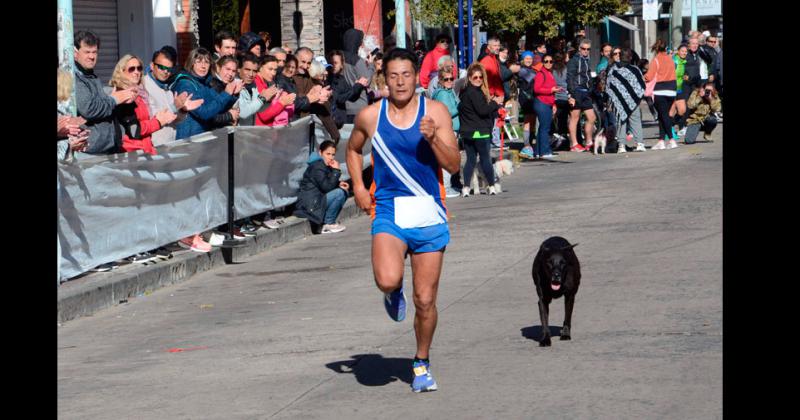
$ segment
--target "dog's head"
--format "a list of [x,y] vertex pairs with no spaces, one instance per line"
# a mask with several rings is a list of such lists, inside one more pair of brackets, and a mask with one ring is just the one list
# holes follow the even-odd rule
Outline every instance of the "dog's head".
[[552,290],[557,291],[560,289],[565,277],[566,272],[569,262],[566,257],[565,253],[578,245],[577,243],[568,246],[552,249],[545,246],[542,247],[543,256],[544,256],[543,266],[546,276],[550,281],[550,286]]

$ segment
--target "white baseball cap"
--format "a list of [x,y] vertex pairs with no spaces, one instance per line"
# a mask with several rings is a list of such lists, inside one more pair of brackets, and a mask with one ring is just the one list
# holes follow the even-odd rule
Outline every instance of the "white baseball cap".
[[328,68],[332,67],[332,65],[328,63],[325,57],[323,56],[316,56],[314,59],[318,62],[324,66],[322,67]]

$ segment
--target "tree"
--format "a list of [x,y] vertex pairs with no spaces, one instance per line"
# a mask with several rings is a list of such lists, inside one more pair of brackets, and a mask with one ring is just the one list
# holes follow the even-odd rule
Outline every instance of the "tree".
[[239,33],[240,29],[239,4],[239,0],[214,0],[212,7],[212,24],[213,32],[216,33],[222,30],[227,30],[235,35]]
[[[539,33],[546,37],[552,37],[558,34],[558,26],[561,22],[580,23],[586,25],[599,23],[605,16],[622,13],[629,8],[629,0],[474,0],[473,5],[474,19],[480,19],[490,32],[499,32],[504,31],[514,35],[518,38],[530,27],[537,28]],[[416,5],[411,7],[414,16],[427,24],[434,26],[457,25],[457,4],[450,0],[420,0]]]

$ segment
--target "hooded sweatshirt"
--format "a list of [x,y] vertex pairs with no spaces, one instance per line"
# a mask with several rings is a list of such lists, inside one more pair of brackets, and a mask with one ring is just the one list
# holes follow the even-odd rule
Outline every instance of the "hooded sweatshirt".
[[487,81],[490,95],[495,96],[504,96],[505,94],[503,86],[503,82],[501,77],[499,60],[495,54],[487,52],[480,61],[485,69],[488,79]]
[[420,84],[426,89],[428,88],[431,80],[431,74],[438,71],[438,63],[440,58],[450,54],[449,48],[442,48],[437,44],[436,48],[426,54],[422,62],[420,70]]
[[[345,60],[343,73],[347,83],[353,86],[359,78],[363,77],[370,81],[375,69],[368,65],[358,54],[359,49],[363,41],[364,35],[362,31],[351,28],[346,31],[343,36],[344,45],[343,50]],[[356,101],[346,103],[347,115],[355,115],[368,105],[368,98],[366,90],[363,90]]]

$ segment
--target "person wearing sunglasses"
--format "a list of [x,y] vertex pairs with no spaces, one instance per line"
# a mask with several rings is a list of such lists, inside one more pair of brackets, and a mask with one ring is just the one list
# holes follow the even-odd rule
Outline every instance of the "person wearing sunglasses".
[[177,54],[176,50],[170,46],[163,46],[162,48],[154,52],[151,63],[145,70],[146,74],[143,78],[143,87],[147,94],[148,108],[151,116],[163,109],[168,109],[178,116],[172,123],[164,125],[150,136],[154,147],[176,140],[176,127],[183,121],[187,113],[202,105],[203,99],[193,99],[189,93],[184,93],[177,95],[169,89],[174,79],[176,71],[175,65]]
[[536,75],[534,81],[534,92],[533,107],[536,113],[539,124],[536,138],[537,139],[533,154],[534,158],[541,158],[545,159],[554,157],[550,143],[550,130],[553,118],[553,112],[555,105],[555,94],[563,89],[558,87],[552,71],[554,61],[552,56],[548,54],[542,59],[543,67]]
[[420,83],[424,89],[428,89],[434,76],[436,76],[438,72],[440,59],[445,56],[450,56],[450,46],[452,45],[452,41],[448,34],[439,34],[435,39],[435,47],[424,56],[420,69]]
[[[437,84],[438,86],[431,96],[433,100],[439,101],[445,105],[450,113],[454,132],[458,133],[460,127],[458,106],[459,100],[453,89],[455,83],[454,72],[454,62],[445,60],[441,64],[438,69]],[[460,196],[460,190],[462,186],[458,179],[458,172],[451,174],[443,169],[443,181],[445,188],[447,198],[452,198]],[[439,60],[443,61],[445,57],[450,58],[446,56]]]
[[153,155],[157,154],[151,139],[151,134],[175,120],[176,115],[167,108],[160,110],[151,118],[147,101],[147,92],[143,89],[142,82],[143,68],[142,61],[134,55],[126,54],[118,62],[111,77],[109,84],[116,91],[132,89],[137,93],[133,103],[118,105],[114,111],[115,119],[123,129],[122,142],[122,149],[126,152],[131,152],[137,150],[142,150],[146,153]]
[[[571,107],[569,124],[570,152],[583,152],[592,146],[592,142],[596,117],[591,93],[592,81],[589,58],[591,43],[589,39],[585,38],[580,41],[578,52],[567,64],[567,80],[569,96],[568,101]],[[583,128],[584,132],[585,145],[580,145],[577,140],[577,127],[582,111],[587,118]]]
[[[499,109],[503,106],[503,97],[491,96],[488,85],[486,69],[479,63],[474,63],[468,68],[467,75],[468,84],[461,93],[458,107],[460,120],[460,126],[459,133],[462,139],[467,159],[463,171],[464,177],[462,193],[462,197],[468,197],[470,193],[469,184],[479,156],[482,171],[488,184],[487,194],[492,195],[497,194],[494,187],[495,177],[490,155],[492,132]],[[473,191],[474,194],[479,195],[481,191]]]

